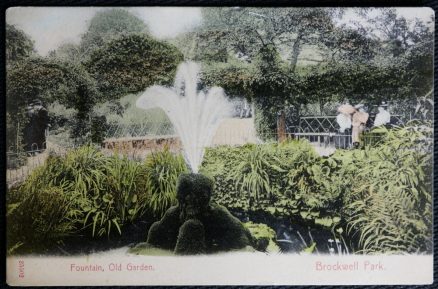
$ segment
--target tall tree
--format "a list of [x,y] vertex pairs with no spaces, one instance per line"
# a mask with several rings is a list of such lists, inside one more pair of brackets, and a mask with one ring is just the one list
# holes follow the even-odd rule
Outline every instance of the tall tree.
[[98,84],[98,87],[107,100],[118,98],[126,94],[139,92],[154,84],[171,84],[178,64],[183,60],[183,56],[179,50],[172,45],[154,39],[143,34],[130,34],[113,40],[104,44],[100,49],[96,49],[91,55],[89,60],[84,64],[87,69],[96,80]]
[[82,55],[89,55],[95,49],[101,47],[104,43],[130,33],[142,33],[149,34],[149,30],[143,21],[125,9],[115,8],[116,9],[105,10],[97,12],[95,16],[90,21],[88,29],[82,37],[80,47]]
[[[293,72],[296,67],[298,59],[304,45],[316,45],[323,36],[334,28],[333,17],[338,14],[340,10],[332,9],[306,8],[268,8],[264,9],[256,8],[205,8],[203,11],[203,17],[204,21],[202,27],[198,30],[222,35],[221,40],[226,44],[230,54],[235,54],[244,59],[250,61],[254,60],[261,48],[268,45],[274,45],[289,62],[289,70]],[[214,47],[216,40],[210,42],[210,46]]]
[[34,43],[28,35],[21,30],[12,25],[6,24],[6,58],[7,64],[11,64],[13,62],[17,61],[22,60],[32,55],[35,51],[34,47]]
[[11,145],[17,146],[16,138],[21,134],[27,121],[26,112],[26,108],[37,100],[41,102],[43,106],[47,107],[47,104],[57,101],[69,108],[74,108],[77,113],[77,122],[73,132],[75,137],[80,137],[87,133],[86,126],[89,125],[89,118],[93,105],[96,101],[98,96],[93,79],[87,73],[81,66],[78,66],[56,60],[43,58],[29,58],[24,61],[18,62],[11,66],[8,70],[6,81],[7,89],[7,112],[9,121],[8,124],[8,131],[12,134],[8,136],[8,142],[11,141]]
[[63,61],[77,63],[79,64],[83,59],[83,57],[80,44],[71,43],[67,42],[60,45],[56,50],[50,51],[49,56],[50,57],[57,58]]

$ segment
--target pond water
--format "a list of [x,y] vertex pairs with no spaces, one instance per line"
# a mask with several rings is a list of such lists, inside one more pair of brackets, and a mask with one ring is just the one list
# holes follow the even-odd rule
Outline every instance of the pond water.
[[[288,220],[275,217],[260,213],[245,214],[237,212],[232,212],[233,215],[237,217],[243,222],[263,223],[272,228],[276,233],[277,243],[282,253],[301,253],[314,243],[316,244],[313,253],[320,254],[339,254],[339,248],[343,253],[352,251],[342,242],[336,246],[336,242],[332,233],[328,230],[314,228],[292,223]],[[34,253],[49,255],[99,255],[103,254],[118,255],[124,255],[128,254],[129,249],[137,245],[146,241],[148,229],[152,224],[150,216],[144,216],[136,222],[132,224],[125,225],[121,236],[117,235],[95,239],[83,236],[76,236],[65,240],[63,244],[52,245],[50,249],[45,249]],[[157,249],[153,250],[147,249],[147,255],[155,255],[164,256],[173,255],[172,252]],[[331,252],[330,248],[335,249]]]
[[283,253],[300,253],[307,248],[311,246],[315,243],[314,253],[323,254],[341,254],[350,253],[351,250],[346,243],[341,240],[336,239],[332,232],[324,229],[301,225],[302,224],[293,223],[289,220],[284,218],[276,218],[261,212],[246,213],[232,212],[234,216],[238,217],[243,222],[251,221],[255,223],[262,223],[267,225],[273,229],[276,233],[277,243]]

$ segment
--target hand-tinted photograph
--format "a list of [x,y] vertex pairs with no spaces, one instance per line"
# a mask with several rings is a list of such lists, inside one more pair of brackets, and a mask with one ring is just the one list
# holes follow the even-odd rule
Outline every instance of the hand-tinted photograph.
[[226,285],[363,284],[425,284],[433,281],[433,201],[432,192],[434,10],[427,8],[320,8],[184,7],[13,7],[6,11],[7,225],[7,272],[9,285]]

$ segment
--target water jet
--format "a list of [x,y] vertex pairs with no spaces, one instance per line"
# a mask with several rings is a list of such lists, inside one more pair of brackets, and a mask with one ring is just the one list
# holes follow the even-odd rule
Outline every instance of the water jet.
[[194,62],[183,62],[178,67],[173,88],[156,85],[149,87],[138,99],[136,103],[137,107],[144,109],[148,109],[156,107],[163,109],[168,116],[174,127],[175,131],[179,137],[183,147],[185,159],[193,173],[197,173],[203,157],[205,148],[210,145],[217,128],[222,120],[232,115],[233,108],[232,104],[227,98],[222,88],[218,87],[212,87],[208,90],[198,90],[199,82],[200,66]]

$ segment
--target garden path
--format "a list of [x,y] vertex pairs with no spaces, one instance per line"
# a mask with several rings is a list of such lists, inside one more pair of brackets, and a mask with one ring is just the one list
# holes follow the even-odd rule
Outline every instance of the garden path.
[[219,145],[243,145],[249,143],[257,143],[257,141],[254,124],[254,118],[228,118],[223,120],[221,124],[220,124],[212,141],[212,146]]

